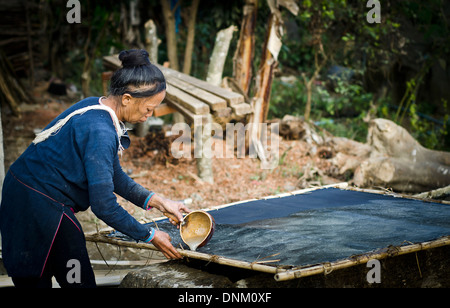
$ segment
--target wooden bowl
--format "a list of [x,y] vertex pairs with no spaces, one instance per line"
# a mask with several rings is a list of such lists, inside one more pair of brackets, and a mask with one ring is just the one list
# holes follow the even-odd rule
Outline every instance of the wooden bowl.
[[194,251],[198,248],[204,246],[212,238],[215,228],[215,223],[214,219],[210,214],[206,212],[201,210],[191,212],[184,217],[184,222],[180,228],[180,234],[183,241],[188,245],[190,249]]

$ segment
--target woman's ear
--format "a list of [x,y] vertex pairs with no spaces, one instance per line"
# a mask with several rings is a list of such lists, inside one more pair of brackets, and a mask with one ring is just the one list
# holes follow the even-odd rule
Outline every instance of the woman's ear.
[[129,94],[127,93],[122,95],[122,99],[121,102],[123,106],[127,106],[131,104],[133,99],[133,97]]

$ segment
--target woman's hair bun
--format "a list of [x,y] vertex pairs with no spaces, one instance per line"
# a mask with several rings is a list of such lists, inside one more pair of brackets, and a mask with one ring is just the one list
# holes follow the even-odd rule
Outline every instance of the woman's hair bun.
[[150,65],[149,55],[147,51],[146,50],[130,49],[132,50],[127,50],[120,52],[119,56],[119,60],[121,60],[123,68],[127,68],[136,67],[144,65]]

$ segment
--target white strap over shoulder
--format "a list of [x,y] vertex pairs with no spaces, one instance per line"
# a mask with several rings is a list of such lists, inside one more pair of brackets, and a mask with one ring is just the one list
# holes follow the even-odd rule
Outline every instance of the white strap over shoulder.
[[123,149],[120,143],[120,137],[124,136],[124,132],[127,130],[122,128],[116,114],[111,108],[107,106],[102,104],[103,105],[95,105],[81,108],[71,113],[64,118],[60,120],[53,126],[37,134],[33,142],[35,145],[47,139],[53,135],[57,134],[62,127],[74,116],[77,115],[82,114],[90,110],[104,110],[109,112],[113,121],[119,140],[119,151],[120,153]]

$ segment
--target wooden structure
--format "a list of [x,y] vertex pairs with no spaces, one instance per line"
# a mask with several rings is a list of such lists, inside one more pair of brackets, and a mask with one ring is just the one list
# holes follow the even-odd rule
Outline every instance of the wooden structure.
[[[186,121],[191,127],[191,131],[194,137],[194,155],[197,160],[198,175],[204,181],[210,183],[214,183],[212,171],[211,155],[205,155],[205,151],[209,151],[212,149],[206,149],[202,146],[208,143],[208,139],[212,137],[209,130],[202,128],[213,122],[219,123],[224,130],[226,124],[232,120],[239,121],[245,120],[247,115],[251,113],[251,109],[250,105],[244,101],[244,96],[177,71],[157,64],[157,65],[166,77],[166,96],[163,102],[154,111],[154,116],[158,117],[176,112],[178,112],[183,115]],[[121,63],[117,55],[103,57],[104,67],[112,71],[102,73],[103,93],[107,95],[107,85],[114,71],[121,67]]]
[[[250,105],[244,101],[244,96],[220,87],[212,85],[207,82],[160,65],[157,65],[165,75],[167,84],[166,97],[162,104],[155,110],[154,115],[158,117],[163,115],[172,113],[177,111],[181,113],[189,123],[196,123],[196,121],[211,115],[213,120],[219,123],[228,122],[231,120],[240,120],[251,113]],[[106,93],[108,80],[110,79],[114,70],[120,68],[121,64],[116,54],[112,56],[105,56],[103,59],[105,68],[109,69],[112,71],[103,73],[102,76],[104,91]]]

